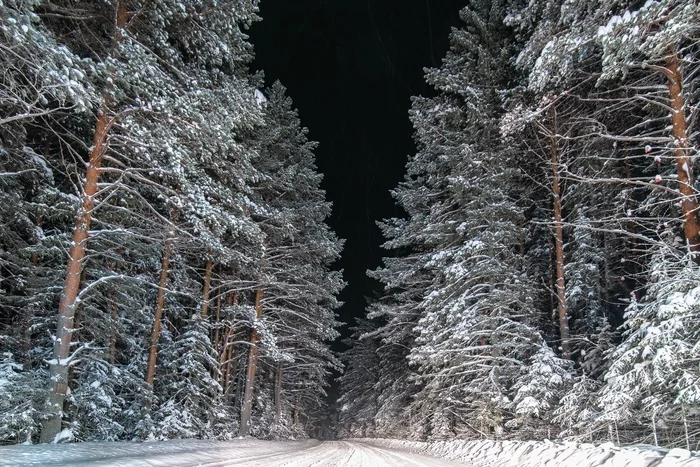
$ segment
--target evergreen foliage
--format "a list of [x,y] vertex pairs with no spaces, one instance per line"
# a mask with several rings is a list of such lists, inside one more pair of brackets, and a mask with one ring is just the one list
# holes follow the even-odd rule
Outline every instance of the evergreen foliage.
[[700,439],[700,286],[700,223],[696,184],[700,6],[692,0],[471,0],[466,3],[441,66],[424,72],[433,94],[414,97],[409,115],[415,131],[416,152],[408,158],[406,178],[391,192],[406,216],[379,221],[387,252],[382,267],[367,273],[384,287],[354,328],[350,349],[339,359],[327,345],[339,336],[336,315],[343,274],[331,268],[344,245],[325,223],[331,211],[314,160],[315,146],[280,82],[262,90],[262,77],[248,71],[254,53],[245,30],[258,18],[258,0],[109,0],[101,2],[0,0],[0,440],[2,444],[69,441],[231,437],[296,438],[325,435],[327,386],[330,373],[342,369],[337,434],[356,437],[569,439],[695,447]]
[[[327,346],[337,335],[335,313],[343,279],[330,268],[343,246],[324,222],[330,213],[314,162],[315,143],[310,142],[282,85],[260,92],[262,77],[247,70],[254,53],[245,31],[257,18],[258,1],[164,1],[118,0],[95,2],[0,1],[0,220],[0,392],[0,443],[230,437],[238,433],[247,353],[253,348],[263,356],[263,368],[251,389],[256,401],[255,435],[308,436],[312,424],[303,423],[323,406],[328,375],[341,364]],[[278,397],[285,402],[276,416],[270,396],[276,385],[268,367],[285,364]],[[261,320],[255,318],[255,289],[266,288]],[[264,337],[251,341],[253,327]]]
[[[461,10],[462,25],[451,33],[451,47],[440,68],[426,70],[426,81],[435,88],[435,97],[415,97],[411,112],[418,152],[408,159],[406,179],[392,192],[408,217],[381,221],[388,251],[382,268],[368,273],[383,282],[385,294],[367,309],[370,321],[362,322],[353,348],[346,353],[349,371],[341,378],[344,404],[340,430],[344,435],[431,439],[488,437],[526,439],[561,437],[694,448],[698,438],[697,314],[698,214],[697,208],[695,107],[697,103],[698,4],[688,0],[527,2],[472,0]],[[358,370],[365,360],[380,370],[376,375]]]

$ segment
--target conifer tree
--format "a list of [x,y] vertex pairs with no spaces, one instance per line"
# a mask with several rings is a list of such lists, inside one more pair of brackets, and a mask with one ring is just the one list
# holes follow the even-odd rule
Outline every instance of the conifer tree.
[[[261,261],[256,296],[256,321],[253,325],[256,350],[248,361],[248,367],[266,365],[267,374],[272,375],[276,391],[269,391],[269,407],[276,407],[275,436],[284,435],[294,412],[309,414],[323,404],[324,388],[331,369],[338,369],[340,364],[324,343],[338,337],[334,311],[339,305],[335,296],[344,285],[338,273],[330,270],[331,263],[338,257],[342,244],[328,228],[324,221],[330,214],[330,204],[325,201],[325,194],[320,188],[321,175],[316,170],[313,151],[317,144],[309,141],[284,87],[277,81],[268,91],[265,103],[266,129],[259,142],[260,155],[255,165],[263,176],[253,189],[261,209],[252,213],[265,235],[265,255]],[[249,371],[240,433],[248,434],[244,421],[254,415],[252,404],[256,373]],[[259,325],[271,337],[257,336]]]
[[345,366],[344,373],[340,378],[341,396],[339,400],[340,407],[339,422],[339,436],[344,437],[371,437],[375,435],[374,418],[377,409],[375,385],[379,380],[378,368],[379,358],[377,353],[378,341],[368,335],[375,328],[376,324],[362,319],[353,329],[353,335],[346,341],[351,347],[343,354]]

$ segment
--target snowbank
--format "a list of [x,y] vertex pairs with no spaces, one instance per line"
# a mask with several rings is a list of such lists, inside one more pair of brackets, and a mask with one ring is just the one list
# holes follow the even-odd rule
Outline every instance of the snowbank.
[[655,467],[700,466],[700,456],[683,449],[673,449],[669,451],[657,448],[644,446],[619,448],[610,443],[596,446],[592,444],[568,442],[537,441],[504,441],[482,440],[478,441],[452,440],[425,442],[387,439],[360,438],[347,440],[376,446],[409,451],[463,462],[474,467],[525,467],[529,466],[590,467],[603,465],[613,467]]

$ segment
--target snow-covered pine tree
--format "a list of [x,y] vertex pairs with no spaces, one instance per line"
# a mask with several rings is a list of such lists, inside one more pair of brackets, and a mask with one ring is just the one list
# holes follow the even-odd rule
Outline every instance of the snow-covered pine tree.
[[[4,368],[10,372],[4,392],[10,405],[0,414],[0,436],[7,442],[31,441],[38,432],[38,402],[45,394],[38,387],[44,376],[42,367],[53,342],[48,338],[65,266],[63,252],[68,243],[62,233],[72,222],[75,198],[64,191],[66,183],[70,183],[65,171],[71,167],[71,161],[57,161],[53,152],[62,145],[55,129],[76,126],[96,99],[93,84],[87,77],[91,66],[57,40],[42,21],[38,21],[36,2],[9,2],[0,4],[0,62],[3,72],[0,82],[0,104],[4,114],[0,118],[1,216],[0,243],[2,271],[0,302],[0,337],[2,341]],[[23,428],[17,425],[17,420],[22,420]]]
[[[536,206],[535,211],[552,210],[552,194],[555,201],[553,219],[539,219],[554,226],[551,263],[551,309],[559,308],[558,331],[567,328],[570,354],[580,370],[569,393],[563,396],[555,420],[567,429],[575,427],[588,434],[585,428],[597,412],[594,399],[588,391],[594,392],[600,387],[607,364],[602,354],[613,345],[614,328],[621,320],[619,299],[628,296],[627,284],[634,284],[634,267],[639,250],[635,237],[638,221],[628,215],[630,204],[639,201],[640,191],[631,179],[638,174],[637,160],[626,148],[602,136],[603,128],[616,128],[629,121],[628,116],[610,112],[610,88],[595,87],[602,60],[601,50],[596,46],[596,25],[609,16],[613,6],[603,2],[573,2],[559,6],[548,2],[533,2],[512,11],[505,21],[517,30],[523,45],[515,63],[524,77],[522,87],[515,89],[507,105],[508,111],[501,120],[502,133],[510,136],[513,150],[536,156],[518,164],[535,184],[545,176],[550,178],[549,187],[534,191],[529,201]],[[559,331],[557,338],[545,327],[546,337],[556,342],[565,336]],[[567,321],[562,322],[562,310]]]
[[697,417],[700,389],[698,385],[700,378],[696,363],[698,356],[698,329],[697,322],[699,289],[697,283],[700,272],[691,255],[683,252],[684,245],[671,235],[657,245],[648,267],[649,283],[644,297],[638,300],[633,296],[625,316],[624,341],[609,353],[610,367],[604,376],[607,384],[601,390],[597,401],[602,413],[596,422],[615,428],[615,438],[625,442],[634,441],[642,436],[653,437],[653,444],[691,446],[695,444],[698,422]]
[[363,338],[377,342],[378,363],[376,373],[378,379],[374,386],[376,404],[374,420],[375,432],[378,436],[422,436],[427,425],[424,419],[407,418],[407,407],[418,388],[413,378],[414,374],[409,365],[408,356],[415,343],[415,327],[420,317],[419,305],[430,283],[430,275],[424,266],[431,258],[432,245],[422,241],[422,233],[427,227],[427,215],[431,210],[426,193],[437,192],[446,175],[443,166],[426,163],[420,153],[409,160],[407,178],[391,193],[408,214],[408,219],[392,218],[378,223],[383,235],[387,240],[383,245],[390,255],[383,258],[384,266],[373,271],[368,271],[369,276],[380,281],[385,289],[383,295],[368,306],[367,317],[376,323],[375,329],[369,330]]
[[343,360],[345,367],[343,375],[339,378],[341,395],[338,401],[340,406],[338,434],[341,437],[373,437],[375,433],[375,422],[374,417],[377,410],[377,406],[375,386],[379,379],[378,369],[379,359],[377,352],[380,343],[369,335],[376,327],[376,323],[367,320],[359,319],[357,325],[352,328],[353,333],[346,343],[351,347],[343,353]]
[[627,94],[619,99],[618,111],[628,111],[633,108],[643,109],[646,119],[629,121],[612,137],[635,147],[657,166],[657,174],[650,183],[662,185],[664,190],[653,190],[645,208],[655,215],[677,217],[674,226],[679,223],[691,251],[696,251],[700,226],[697,215],[697,203],[693,171],[693,135],[688,133],[689,116],[687,110],[695,105],[697,98],[690,78],[698,71],[698,61],[694,58],[697,50],[699,9],[692,1],[648,1],[642,5],[632,2],[626,2],[598,28],[598,41],[602,48],[602,72],[598,82],[603,86],[617,86]]
[[[291,433],[302,434],[298,426],[292,426],[293,418],[308,417],[322,406],[330,370],[339,368],[339,362],[327,346],[327,342],[338,336],[334,311],[338,304],[336,296],[344,285],[340,274],[331,270],[330,266],[339,255],[342,244],[324,222],[330,214],[330,204],[325,199],[325,192],[320,189],[321,176],[316,170],[313,151],[317,143],[309,141],[284,87],[277,81],[268,91],[264,103],[266,123],[258,143],[260,155],[256,160],[256,167],[263,176],[254,188],[256,202],[260,208],[251,213],[265,235],[265,255],[261,261],[257,288],[262,291],[259,307],[261,312],[252,326],[265,331],[257,345],[262,349],[255,365],[263,366],[277,390],[265,392],[273,399],[264,404],[261,397],[254,397],[263,411],[244,406],[258,422],[255,432],[259,435],[285,436]],[[273,407],[275,415],[263,412]]]
[[[610,217],[605,228],[628,237],[628,250],[623,254],[607,254],[607,262],[627,271],[620,278],[633,297],[625,319],[627,336],[618,349],[611,350],[602,364],[595,366],[599,376],[604,369],[606,381],[598,398],[582,398],[597,405],[587,406],[576,416],[581,434],[590,433],[615,440],[649,440],[652,433],[644,426],[630,421],[631,412],[643,419],[654,408],[650,405],[641,413],[646,388],[654,383],[648,378],[638,377],[639,390],[623,395],[615,381],[621,372],[633,378],[620,361],[625,349],[630,349],[630,338],[639,322],[635,318],[634,305],[639,297],[642,303],[648,300],[646,312],[649,317],[664,301],[664,297],[643,296],[660,291],[654,283],[659,270],[678,271],[686,269],[687,257],[680,252],[671,253],[669,242],[676,235],[685,239],[687,249],[694,252],[697,234],[696,192],[693,187],[692,136],[687,133],[688,118],[684,109],[696,102],[691,81],[684,77],[695,74],[698,62],[692,58],[697,48],[697,7],[689,2],[650,1],[643,4],[628,2],[619,5],[614,2],[602,2],[603,15],[598,15],[597,43],[601,46],[599,62],[601,73],[597,80],[597,89],[587,97],[590,102],[599,101],[599,108],[588,114],[589,138],[597,136],[612,142],[613,150],[602,151],[601,159],[607,167],[588,179],[623,185],[618,198],[628,206]],[[654,428],[654,442],[670,443],[674,439],[682,439],[676,411],[675,428],[657,432],[654,417],[649,422]],[[610,171],[613,159],[621,161],[621,176]],[[682,288],[681,275],[668,281]],[[597,386],[589,381],[581,381],[589,391]],[[649,280],[648,290],[643,285]],[[661,426],[668,422],[661,419]]]
[[[384,267],[369,273],[374,277],[378,278],[385,283],[385,296],[369,307],[367,316],[378,323],[375,329],[368,331],[362,338],[377,342],[378,363],[376,369],[377,380],[373,388],[376,400],[374,407],[366,407],[362,410],[372,410],[374,415],[375,436],[406,437],[420,434],[424,429],[425,421],[407,418],[407,408],[418,387],[412,379],[414,373],[409,367],[408,355],[415,341],[414,328],[419,316],[417,309],[423,285],[420,280],[420,275],[403,268],[412,264],[419,255],[408,258],[383,258]],[[384,244],[389,245],[395,238]],[[389,222],[383,225],[388,228]]]
[[157,393],[160,397],[158,411],[154,414],[155,430],[156,436],[161,439],[202,437],[211,438],[222,434],[215,432],[227,423],[231,429],[232,417],[223,404],[220,385],[212,375],[218,366],[216,355],[209,339],[209,328],[198,312],[182,323],[179,335],[170,341],[161,352],[162,363],[158,366],[163,375],[158,379]]
[[[549,216],[530,219],[531,232],[539,224],[547,227],[548,247],[542,245],[542,238],[534,240],[532,255],[546,255],[548,281],[543,281],[539,287],[551,296],[548,306],[551,325],[539,326],[545,338],[560,349],[562,356],[573,360],[583,372],[578,381],[571,365],[560,363],[567,371],[552,370],[552,365],[544,363],[540,366],[550,373],[538,372],[536,363],[526,377],[518,382],[518,386],[530,389],[517,391],[522,395],[537,386],[527,380],[547,374],[564,384],[555,385],[540,407],[533,403],[533,414],[540,415],[544,412],[550,421],[556,412],[557,420],[567,427],[582,413],[590,413],[595,407],[579,403],[564,403],[565,407],[556,407],[557,399],[575,401],[570,396],[575,393],[584,401],[579,392],[583,384],[588,389],[597,387],[604,368],[603,352],[612,346],[612,331],[607,317],[615,310],[611,305],[617,297],[610,295],[608,263],[616,260],[623,252],[610,253],[604,247],[604,240],[613,241],[612,232],[605,231],[618,217],[616,208],[602,200],[620,195],[622,184],[589,184],[582,180],[605,171],[597,157],[589,157],[600,149],[586,139],[581,143],[577,115],[584,114],[589,109],[567,99],[545,96],[539,105],[523,112],[522,108],[508,113],[503,119],[502,129],[509,138],[511,151],[523,154],[520,167],[530,180],[547,180],[521,199],[519,203],[531,203],[533,212],[548,212]],[[552,436],[551,426],[546,431],[521,433],[528,437]],[[546,361],[554,357],[551,352],[541,351],[539,356]],[[519,118],[525,119],[514,134],[511,127]]]
[[[605,349],[611,347],[611,330],[622,321],[618,302],[636,288],[639,295],[647,279],[641,274],[660,237],[683,232],[692,251],[697,219],[693,219],[695,192],[691,190],[692,166],[684,163],[692,150],[682,102],[695,99],[683,77],[697,68],[692,56],[697,42],[696,7],[689,2],[599,2],[570,2],[555,8],[547,2],[532,2],[521,9],[513,10],[507,19],[526,41],[517,62],[527,76],[527,91],[518,91],[510,109],[532,118],[543,113],[544,105],[517,107],[534,95],[557,92],[569,111],[567,130],[555,132],[562,145],[573,146],[574,157],[567,160],[562,174],[569,191],[564,208],[569,210],[570,238],[566,259],[567,293],[574,351],[583,373],[560,406],[556,420],[584,436],[600,436],[595,431],[607,424],[595,422],[601,415],[595,392],[603,385],[602,376],[615,360],[602,357]],[[642,428],[627,428],[626,439],[644,435]],[[508,129],[514,122],[512,110],[501,123]],[[521,128],[516,131],[519,141],[528,142]]]
[[[0,120],[0,150],[2,154],[2,264],[0,320],[8,393],[15,409],[0,416],[4,442],[35,440],[42,420],[41,441],[150,438],[176,414],[191,413],[197,420],[184,431],[171,430],[164,436],[229,436],[235,427],[243,384],[244,354],[255,293],[264,284],[269,315],[260,323],[265,367],[260,374],[273,414],[257,433],[268,436],[275,423],[278,435],[304,434],[288,420],[317,417],[330,370],[340,366],[326,344],[336,336],[335,296],[342,286],[341,274],[329,270],[342,246],[324,222],[330,212],[313,161],[313,148],[280,84],[271,89],[269,106],[258,89],[263,79],[247,72],[253,49],[244,30],[257,18],[257,1],[196,2],[116,0],[100,5],[57,0],[51,3],[6,1],[1,5],[0,60],[4,70],[0,103],[7,111]],[[43,359],[51,359],[49,399],[41,416],[36,404],[44,394],[36,384],[21,390],[16,382],[44,378]],[[51,329],[56,329],[53,359],[49,354]],[[60,324],[55,324],[55,308],[61,295]],[[164,359],[157,355],[162,334]],[[64,251],[71,247],[67,270]],[[269,262],[263,260],[266,239]]]
[[[149,315],[156,304],[156,290],[164,244],[171,231],[177,252],[170,253],[188,262],[200,252],[219,258],[229,268],[250,266],[261,237],[252,221],[246,222],[250,201],[246,188],[255,173],[250,163],[253,153],[243,134],[262,123],[261,110],[246,72],[253,51],[243,30],[256,16],[257,2],[226,2],[213,8],[206,2],[191,3],[183,10],[177,2],[115,2],[108,8],[57,1],[50,5],[3,3],[3,52],[7,67],[2,86],[35,103],[27,107],[19,101],[2,103],[20,109],[1,125],[15,139],[3,139],[3,147],[15,152],[4,176],[35,176],[40,183],[26,185],[32,192],[25,212],[27,220],[20,228],[32,227],[31,245],[7,245],[4,251],[25,251],[23,259],[11,258],[13,271],[31,265],[30,288],[47,290],[47,302],[28,319],[20,318],[35,334],[42,332],[42,313],[48,314],[57,294],[46,280],[55,280],[53,269],[60,270],[59,249],[50,257],[51,245],[60,246],[70,229],[66,222],[79,199],[95,206],[80,210],[76,233],[87,232],[87,219],[91,221],[90,243],[75,242],[73,246],[87,255],[81,263],[80,284],[71,284],[64,318],[80,320],[81,330],[58,340],[62,346],[60,358],[79,347],[84,358],[73,365],[75,385],[69,411],[79,414],[77,439],[109,436],[86,427],[102,413],[95,401],[107,399],[101,388],[116,384],[123,396],[127,387],[106,379],[128,370],[126,381],[143,378]],[[84,189],[70,195],[71,187],[84,183],[84,167],[73,161],[87,160],[91,150],[103,165],[88,164],[88,184],[102,183],[93,198]],[[183,288],[173,283],[187,297],[177,309],[198,307],[203,298],[189,280]],[[141,385],[136,384],[109,410],[139,413],[132,405]],[[60,430],[58,411],[47,417],[46,441]],[[110,136],[97,131],[88,113],[94,108]],[[21,140],[22,123],[31,122],[34,127],[33,140]],[[62,387],[67,383],[67,365],[54,358]],[[64,391],[58,388],[50,409],[63,405]],[[33,77],[41,86],[27,84],[23,92],[21,77]],[[58,188],[51,195],[51,184],[67,191],[62,204]],[[68,337],[76,338],[87,345],[70,346]],[[173,209],[180,219],[175,226],[170,220]],[[17,304],[28,292],[18,290]],[[77,297],[74,308],[69,302],[74,291]],[[89,148],[95,132],[100,141]],[[23,40],[25,33],[38,40]],[[90,369],[100,368],[92,379]],[[44,129],[50,138],[40,138]],[[89,30],[91,34],[71,34]]]
[[[466,26],[453,32],[450,51],[441,68],[428,72],[429,81],[441,94],[413,111],[422,117],[417,124],[420,150],[433,164],[445,167],[447,174],[441,196],[432,200],[423,237],[435,250],[426,266],[433,278],[421,307],[422,313],[416,329],[418,336],[410,357],[422,387],[412,403],[413,416],[430,420],[430,436],[479,435],[502,436],[507,428],[514,429],[522,425],[524,416],[541,416],[547,424],[543,407],[553,402],[544,398],[536,410],[529,410],[538,393],[514,399],[528,385],[520,380],[529,376],[521,370],[535,362],[548,349],[537,328],[536,290],[533,281],[523,274],[523,213],[516,203],[518,172],[510,169],[509,154],[501,144],[498,121],[504,93],[512,86],[515,72],[510,65],[514,44],[513,32],[503,22],[508,4],[504,2],[474,2],[460,12]],[[558,365],[550,369],[555,375],[567,374],[566,364],[553,356],[545,363]],[[563,387],[566,378],[551,379],[552,387]]]

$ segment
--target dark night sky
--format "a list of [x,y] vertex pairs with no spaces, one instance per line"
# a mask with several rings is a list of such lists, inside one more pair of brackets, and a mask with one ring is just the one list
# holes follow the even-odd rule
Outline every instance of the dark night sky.
[[316,154],[318,168],[324,175],[323,187],[334,206],[329,223],[336,233],[347,241],[343,255],[337,266],[345,270],[344,277],[348,284],[340,299],[346,303],[338,312],[342,321],[348,322],[364,313],[365,298],[380,290],[379,284],[366,277],[365,271],[380,266],[382,237],[374,221],[402,214],[388,192],[404,178],[406,157],[413,152],[412,129],[407,113],[410,106],[410,96],[431,94],[423,79],[423,67],[438,66],[447,49],[450,28],[459,24],[458,12],[466,0],[261,0],[262,21],[253,26],[250,36],[257,52],[253,68],[264,71],[268,85],[278,79],[286,86],[312,139],[321,142]]

